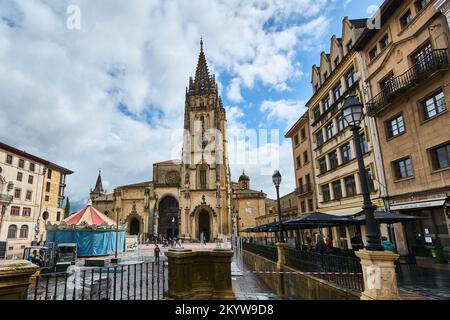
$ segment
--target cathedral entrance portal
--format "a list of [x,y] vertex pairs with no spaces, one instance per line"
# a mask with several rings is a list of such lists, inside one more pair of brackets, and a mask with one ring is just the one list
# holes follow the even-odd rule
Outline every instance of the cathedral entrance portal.
[[179,214],[179,206],[178,202],[175,198],[171,196],[167,196],[160,202],[159,209],[159,235],[164,236],[162,237],[169,238],[178,237],[179,233],[179,222],[178,218]]
[[139,235],[140,229],[140,223],[138,219],[137,218],[133,218],[130,220],[129,227],[129,235]]
[[198,220],[199,226],[198,231],[199,229],[199,233],[198,237],[202,242],[203,238],[206,242],[210,242],[211,238],[210,217],[210,213],[204,210],[200,212]]

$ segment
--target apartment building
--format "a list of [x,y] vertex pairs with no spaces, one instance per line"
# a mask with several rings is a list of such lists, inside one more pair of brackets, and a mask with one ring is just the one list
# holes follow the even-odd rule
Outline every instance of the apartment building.
[[[56,214],[51,214],[58,209],[58,204],[52,197],[52,186],[47,190],[48,174],[49,170],[56,169],[65,174],[70,174],[74,172],[58,166],[48,161],[3,143],[0,143],[0,180],[3,184],[10,184],[12,187],[10,191],[2,187],[2,194],[13,196],[12,201],[10,204],[2,208],[2,213],[0,219],[0,241],[7,241],[7,250],[6,257],[10,259],[21,258],[24,248],[29,245],[34,241],[42,239],[45,233],[45,229],[42,218],[46,217],[52,222],[56,220]],[[64,199],[64,188],[57,191],[58,197]],[[49,202],[44,206],[45,200],[48,197]]]
[[314,212],[317,206],[317,200],[315,196],[315,184],[313,163],[309,124],[308,111],[300,117],[300,118],[284,136],[291,139],[294,162],[294,169],[296,184],[295,196],[297,196],[297,202],[298,214],[302,215]]
[[[403,255],[411,253],[417,256],[429,256],[429,245],[442,244],[448,256],[450,252],[450,215],[449,211],[450,181],[450,116],[448,109],[450,100],[449,43],[449,25],[445,15],[449,16],[450,6],[449,1],[414,0],[402,1],[389,0],[384,2],[381,8],[381,29],[366,29],[355,45],[355,49],[360,52],[366,80],[367,94],[365,98],[368,115],[376,120],[380,140],[382,161],[385,173],[390,210],[423,218],[405,229],[401,224],[395,225],[395,235],[399,253]],[[447,10],[442,12],[435,8]]]
[[[320,59],[320,66],[313,65],[312,70],[312,80],[313,94],[307,105],[308,109],[312,151],[312,158],[315,175],[315,191],[318,201],[318,206],[317,210],[324,213],[343,216],[360,214],[362,210],[362,199],[359,180],[358,165],[355,156],[355,147],[351,132],[347,127],[342,115],[342,109],[344,98],[352,93],[362,98],[363,94],[361,64],[357,53],[354,49],[354,45],[367,27],[367,19],[350,20],[346,16],[343,20],[342,34],[340,38],[333,35],[329,53],[322,52]],[[379,187],[383,184],[382,169],[376,127],[373,119],[366,117],[361,129],[364,160],[371,179],[371,196],[375,205],[384,209],[384,189]],[[343,227],[326,230],[325,233],[332,232],[334,245],[343,248],[350,247],[350,239],[356,229]],[[365,239],[365,231],[363,227],[362,234]]]

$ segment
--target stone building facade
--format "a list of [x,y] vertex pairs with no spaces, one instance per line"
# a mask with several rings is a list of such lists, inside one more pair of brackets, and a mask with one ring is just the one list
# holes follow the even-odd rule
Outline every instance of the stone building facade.
[[226,112],[218,93],[218,89],[214,74],[210,75],[202,43],[195,77],[190,79],[185,95],[184,122],[185,132],[181,159],[153,164],[153,180],[146,182],[118,187],[110,195],[103,191],[100,174],[95,187],[91,192],[91,199],[94,206],[127,224],[127,232],[132,235],[178,237],[187,241],[197,241],[204,239],[209,242],[232,234],[233,230],[237,230],[238,225],[233,225],[232,210],[239,212],[241,228],[255,226],[254,217],[264,212],[265,193],[250,190],[249,180],[241,179],[239,184],[232,184],[228,161],[226,126]]
[[[448,111],[450,92],[449,35],[449,25],[445,15],[445,7],[448,11],[450,6],[442,1],[385,1],[381,9],[382,18],[380,30],[366,30],[354,47],[361,52],[367,88],[365,98],[368,115],[376,119],[380,140],[382,160],[384,167],[390,210],[424,218],[406,230],[399,224],[395,226],[395,236],[399,252],[403,255],[410,253],[421,256],[429,256],[427,247],[433,244],[441,244],[450,254],[450,215],[449,211],[450,181],[450,115]],[[442,14],[436,7],[444,10]]]

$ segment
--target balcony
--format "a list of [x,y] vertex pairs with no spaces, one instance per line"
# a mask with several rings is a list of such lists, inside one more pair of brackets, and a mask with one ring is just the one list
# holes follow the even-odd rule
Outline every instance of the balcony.
[[447,49],[441,49],[437,50],[434,50],[422,58],[408,70],[398,77],[394,77],[388,81],[380,93],[367,103],[368,115],[374,117],[378,116],[382,111],[395,102],[396,98],[413,88],[421,84],[434,75],[438,73],[449,69],[449,62]]
[[295,192],[296,196],[299,196],[311,193],[312,191],[311,184],[306,184],[302,185],[298,188],[295,189]]
[[13,200],[13,196],[11,195],[4,194],[0,194],[0,204],[3,205],[9,205]]

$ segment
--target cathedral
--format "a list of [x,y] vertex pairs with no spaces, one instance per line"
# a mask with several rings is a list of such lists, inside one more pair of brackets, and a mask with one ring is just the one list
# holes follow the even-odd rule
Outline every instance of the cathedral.
[[91,189],[90,198],[95,208],[126,224],[128,234],[149,237],[156,236],[177,237],[186,241],[199,241],[204,239],[208,242],[233,234],[237,230],[255,226],[256,217],[266,215],[266,193],[250,189],[250,178],[243,172],[238,183],[232,183],[228,159],[226,126],[226,111],[219,96],[217,83],[214,76],[209,73],[202,40],[195,78],[190,77],[185,96],[183,148],[180,153],[182,160],[170,160],[153,164],[153,180],[119,187],[109,194],[103,188],[100,171],[94,189]]

